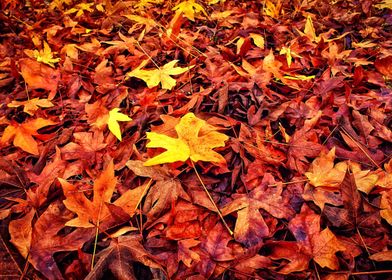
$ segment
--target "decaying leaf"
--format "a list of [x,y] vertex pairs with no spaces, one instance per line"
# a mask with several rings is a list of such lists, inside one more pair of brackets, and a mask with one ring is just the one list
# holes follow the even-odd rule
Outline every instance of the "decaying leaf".
[[113,162],[111,162],[96,181],[95,181],[93,189],[94,192],[93,201],[89,200],[84,193],[80,191],[77,187],[60,178],[59,179],[63,189],[64,194],[66,198],[63,202],[68,209],[76,213],[79,216],[69,221],[64,225],[70,226],[87,228],[96,226],[107,216],[109,211],[105,203],[110,203],[111,198],[115,188],[117,180],[114,176]]
[[345,250],[345,248],[338,240],[328,227],[323,230],[320,230],[320,217],[311,210],[308,206],[304,205],[302,208],[301,213],[289,222],[289,228],[297,240],[301,247],[301,251],[307,255],[308,255],[309,259],[313,258],[321,267],[327,267],[333,270],[337,270],[339,267],[339,263],[335,253]]
[[19,63],[21,70],[21,74],[27,84],[29,89],[44,89],[49,91],[49,95],[47,99],[52,100],[56,94],[60,78],[60,74],[59,70],[54,69],[48,66],[42,64],[34,60],[30,59],[20,59]]
[[9,228],[9,232],[11,236],[11,241],[25,259],[28,256],[31,244],[32,232],[32,222],[35,212],[32,208],[25,216],[19,219],[11,221]]
[[103,250],[97,255],[98,261],[91,272],[87,276],[85,279],[102,279],[103,276],[106,270],[110,270],[116,279],[137,279],[134,274],[134,270],[132,264],[135,262],[139,262],[151,268],[161,269],[161,266],[153,260],[152,256],[146,251],[141,243],[141,238],[136,235],[119,236],[116,240],[112,240],[109,246]]

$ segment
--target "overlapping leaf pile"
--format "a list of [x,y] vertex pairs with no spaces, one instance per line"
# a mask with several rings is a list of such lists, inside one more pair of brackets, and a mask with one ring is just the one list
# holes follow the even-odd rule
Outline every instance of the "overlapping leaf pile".
[[340,1],[304,1],[268,0],[264,1],[194,0],[175,1],[147,0],[114,1],[110,0],[83,1],[65,0],[37,1],[5,0],[0,3],[0,204],[1,242],[0,279],[350,279],[384,279],[391,274],[392,248],[391,237],[392,215],[392,97],[391,4],[390,0]]

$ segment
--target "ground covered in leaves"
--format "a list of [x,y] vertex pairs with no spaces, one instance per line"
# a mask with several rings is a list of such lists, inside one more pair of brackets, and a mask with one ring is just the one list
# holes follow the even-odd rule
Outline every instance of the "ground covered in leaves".
[[116,1],[106,0],[84,1],[64,0],[42,1],[2,0],[0,17],[0,279],[387,279],[391,274],[392,249],[391,236],[392,214],[392,102],[391,1],[364,0],[358,1],[267,0],[263,1],[204,0],[173,1],[153,0]]

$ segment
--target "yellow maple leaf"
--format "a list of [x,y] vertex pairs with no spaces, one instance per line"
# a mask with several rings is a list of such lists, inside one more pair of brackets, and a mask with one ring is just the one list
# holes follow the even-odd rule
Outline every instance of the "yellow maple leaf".
[[322,186],[327,187],[335,187],[339,185],[343,181],[347,167],[347,164],[344,162],[340,162],[334,165],[335,153],[335,146],[328,153],[322,152],[319,157],[314,160],[311,165],[310,170],[304,174],[309,179],[309,183],[316,187]]
[[91,12],[93,12],[93,9],[91,7],[95,4],[93,3],[80,3],[75,6],[75,7],[70,9],[63,14],[71,14],[76,13],[76,17],[79,17],[83,15],[84,13],[84,11]]
[[115,108],[110,111],[109,112],[109,116],[107,122],[109,130],[121,141],[122,141],[122,137],[119,123],[117,122],[122,121],[131,121],[132,119],[128,116],[124,114],[119,112],[119,108]]
[[320,41],[320,39],[316,34],[312,19],[310,16],[307,16],[307,18],[304,29],[304,33],[311,41],[318,42]]
[[145,32],[147,33],[158,24],[153,20],[153,19],[141,16],[135,15],[125,15],[123,16],[134,22],[136,22],[135,26],[145,26]]
[[122,141],[120,126],[117,121],[131,121],[132,119],[128,116],[124,114],[119,112],[120,108],[115,108],[109,111],[104,107],[102,106],[98,106],[95,110],[97,115],[94,123],[90,124],[101,130],[102,129],[107,125],[109,129],[116,137],[118,140]]
[[161,83],[163,89],[172,89],[176,84],[176,80],[171,77],[171,75],[178,75],[184,73],[195,66],[192,66],[184,68],[178,67],[173,67],[179,60],[174,60],[166,64],[162,67],[158,69],[153,69],[147,70],[141,69],[147,64],[148,60],[145,60],[135,69],[125,75],[129,77],[135,77],[141,79],[146,82],[146,83],[149,88],[153,88]]
[[263,13],[273,18],[278,18],[279,16],[282,12],[282,4],[280,0],[278,0],[276,4],[269,0],[266,0],[265,2],[264,0]]
[[170,163],[180,161],[184,162],[190,158],[193,162],[202,161],[207,161],[219,164],[225,163],[225,159],[218,153],[212,150],[213,148],[225,146],[225,141],[229,138],[224,134],[220,133],[210,128],[204,120],[198,118],[192,113],[188,113],[180,119],[179,123],[175,127],[178,137],[179,138],[173,138],[166,135],[153,132],[147,132],[147,137],[150,141],[146,147],[153,148],[163,148],[167,150],[159,155],[146,161],[143,165],[150,166],[165,163]]
[[161,0],[141,0],[133,7],[144,10],[146,7],[150,7],[153,4],[158,5],[163,3],[165,1]]
[[53,121],[41,118],[36,119],[27,121],[28,122],[22,124],[16,123],[11,124],[5,129],[1,139],[0,138],[0,143],[5,143],[9,142],[14,137],[13,145],[20,148],[25,151],[31,154],[39,155],[38,145],[33,136],[38,134],[37,130],[43,127],[56,124]]
[[176,15],[182,14],[189,19],[189,20],[194,21],[195,14],[202,12],[206,17],[207,15],[207,14],[202,6],[194,1],[195,0],[190,0],[179,3],[171,10],[176,11]]
[[34,115],[34,113],[40,108],[38,107],[47,108],[55,106],[52,102],[46,99],[44,99],[35,98],[25,101],[15,101],[15,100],[8,104],[6,105],[11,108],[16,108],[22,106],[24,106],[24,112],[30,115]]
[[35,59],[39,62],[45,63],[53,68],[56,66],[54,64],[60,61],[60,58],[53,58],[53,54],[50,47],[46,41],[43,42],[44,48],[41,50],[24,50],[25,53],[30,57]]

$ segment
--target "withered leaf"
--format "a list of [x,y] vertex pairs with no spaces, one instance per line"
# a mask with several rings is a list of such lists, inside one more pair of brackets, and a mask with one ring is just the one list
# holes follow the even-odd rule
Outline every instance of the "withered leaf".
[[97,255],[98,261],[91,272],[87,276],[85,279],[102,279],[106,272],[109,271],[118,279],[123,280],[132,279],[136,280],[137,279],[134,273],[133,264],[135,262],[139,262],[151,268],[161,269],[161,266],[153,260],[152,256],[147,252],[141,243],[141,238],[136,235],[119,236],[116,240],[112,240],[109,246],[103,250]]

